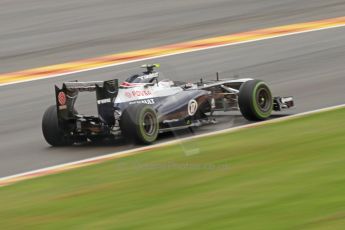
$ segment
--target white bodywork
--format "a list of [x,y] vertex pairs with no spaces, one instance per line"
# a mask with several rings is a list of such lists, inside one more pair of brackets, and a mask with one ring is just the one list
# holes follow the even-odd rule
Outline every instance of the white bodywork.
[[[169,80],[163,80],[153,84],[151,83],[129,83],[125,82],[121,84],[122,88],[119,89],[118,94],[116,98],[115,103],[121,103],[139,100],[143,100],[153,98],[171,96],[176,94],[184,90],[181,86],[174,86],[174,82]],[[242,83],[253,79],[249,78],[244,78],[242,79],[228,80],[224,80],[216,81],[213,83],[206,83],[202,86],[195,84],[196,83],[190,84],[186,84],[190,90],[195,89],[205,89],[214,86],[225,84],[242,82]]]

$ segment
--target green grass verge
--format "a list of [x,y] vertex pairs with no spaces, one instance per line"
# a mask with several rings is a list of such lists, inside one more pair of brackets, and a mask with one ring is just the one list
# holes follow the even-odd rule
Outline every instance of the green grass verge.
[[63,229],[233,229],[345,229],[345,108],[337,110],[236,132],[203,138],[125,158],[67,172],[22,182],[6,187],[0,188],[0,229],[35,229],[40,228]]

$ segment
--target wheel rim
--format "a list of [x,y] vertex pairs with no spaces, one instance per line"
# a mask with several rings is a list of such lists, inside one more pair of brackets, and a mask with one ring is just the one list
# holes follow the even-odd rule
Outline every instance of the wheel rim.
[[147,136],[151,136],[155,135],[156,129],[156,123],[154,114],[150,113],[151,112],[147,112],[144,114],[143,121],[143,125],[144,131]]
[[271,97],[269,91],[265,88],[260,88],[257,92],[256,101],[258,106],[261,111],[266,112],[270,110],[271,104]]

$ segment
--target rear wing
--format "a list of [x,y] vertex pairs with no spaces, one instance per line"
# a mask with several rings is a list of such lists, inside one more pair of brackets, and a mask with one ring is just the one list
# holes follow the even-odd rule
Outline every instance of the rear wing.
[[103,122],[109,123],[113,122],[113,106],[112,104],[117,95],[118,91],[118,79],[103,81],[98,81],[80,82],[76,81],[63,83],[61,88],[55,85],[56,102],[58,114],[59,119],[63,119],[66,120],[75,118],[76,114],[74,106],[79,93],[80,92],[96,92],[97,106],[99,117]]

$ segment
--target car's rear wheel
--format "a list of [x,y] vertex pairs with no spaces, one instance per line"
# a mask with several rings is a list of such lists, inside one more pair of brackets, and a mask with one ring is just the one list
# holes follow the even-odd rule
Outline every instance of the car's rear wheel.
[[53,146],[63,146],[70,145],[74,142],[73,141],[67,138],[64,133],[62,128],[59,123],[57,113],[57,109],[55,105],[51,105],[53,106],[48,107],[43,116],[42,121],[42,129],[43,135],[48,144],[52,145]]
[[244,82],[239,89],[238,102],[239,107],[242,114],[246,119],[253,121],[258,121],[267,119],[271,115],[273,107],[273,100],[271,92],[267,84],[260,80],[249,80],[251,81]]
[[128,107],[123,113],[120,120],[120,127],[124,136],[128,140],[133,140],[138,143],[143,144],[150,144],[154,142],[157,138],[159,129],[159,125],[157,115],[155,110],[151,106],[144,104],[136,104]]

